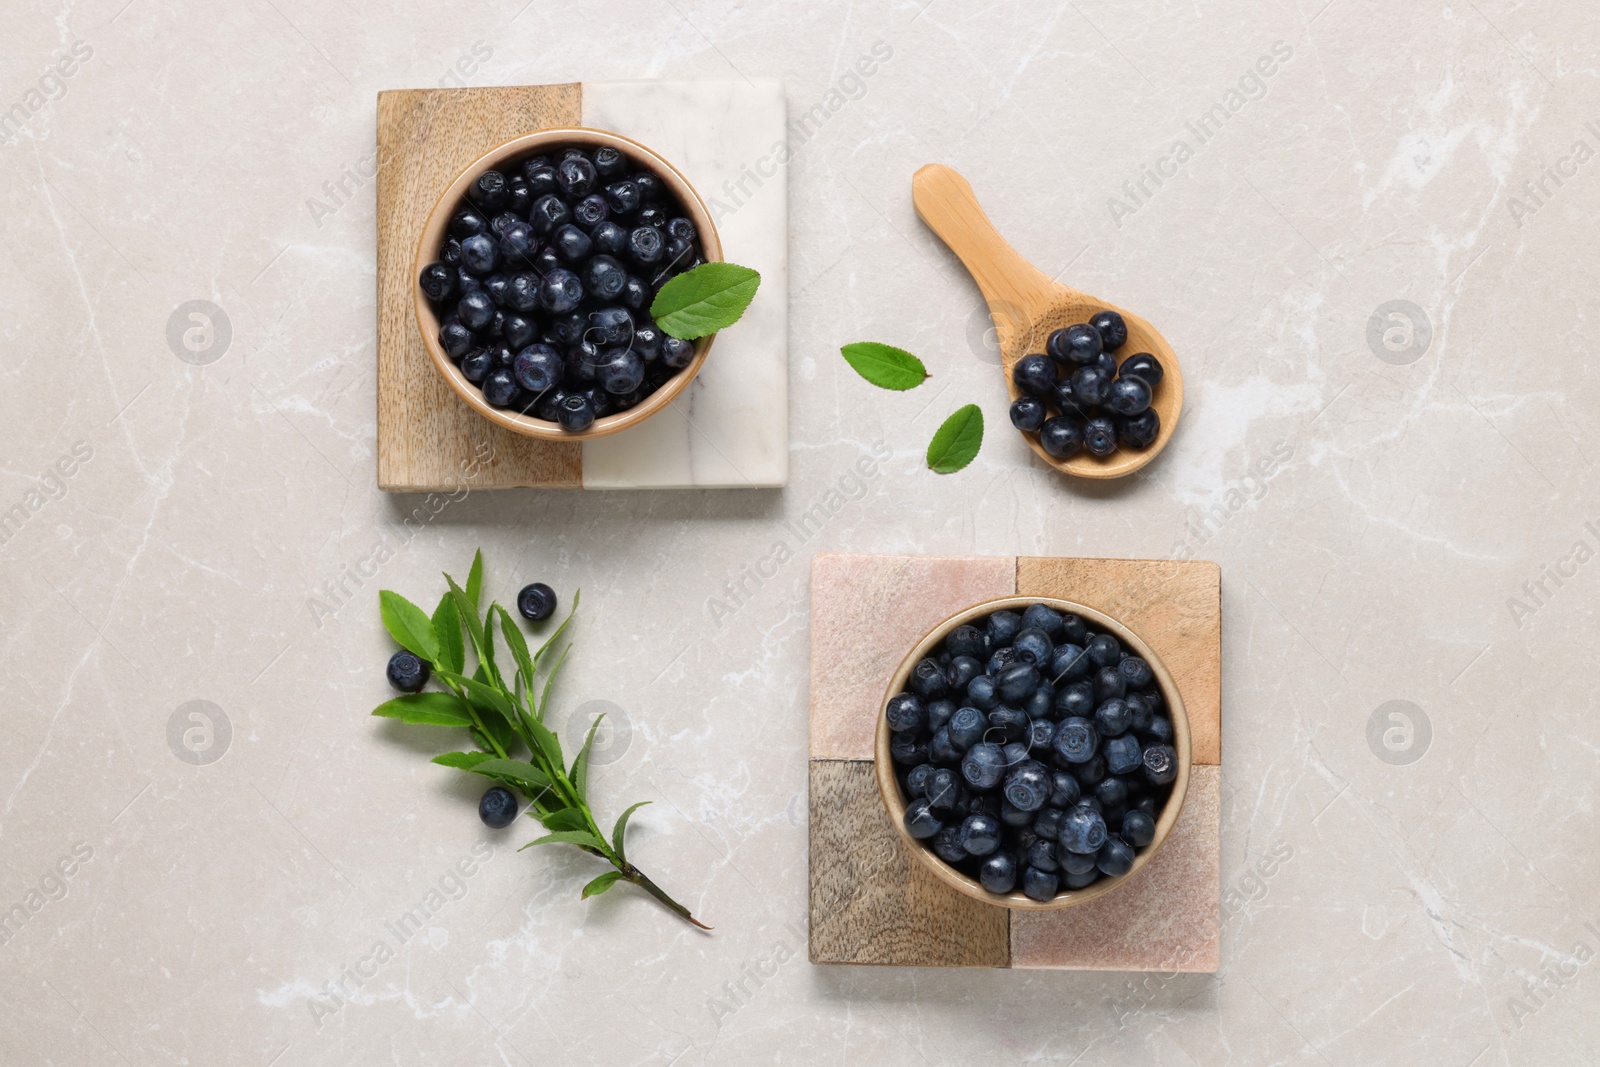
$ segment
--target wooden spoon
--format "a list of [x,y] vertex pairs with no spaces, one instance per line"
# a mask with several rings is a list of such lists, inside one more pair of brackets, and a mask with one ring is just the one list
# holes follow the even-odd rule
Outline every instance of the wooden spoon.
[[1121,314],[1128,329],[1128,342],[1114,353],[1121,359],[1138,352],[1152,353],[1165,371],[1151,402],[1161,421],[1157,439],[1144,450],[1123,446],[1103,460],[1083,451],[1064,461],[1046,454],[1035,434],[1024,434],[1030,446],[1045,462],[1065,473],[1087,478],[1110,479],[1133,473],[1151,461],[1169,441],[1182,408],[1183,386],[1180,367],[1171,346],[1146,320],[1124,309],[1050,279],[1027,262],[999,234],[981,208],[968,182],[949,166],[929,164],[915,172],[912,198],[918,215],[960,259],[975,280],[988,305],[997,332],[1007,387],[1013,401],[1021,394],[1012,382],[1011,365],[1027,354],[1045,351],[1045,341],[1054,329],[1088,321],[1095,314],[1107,309]]

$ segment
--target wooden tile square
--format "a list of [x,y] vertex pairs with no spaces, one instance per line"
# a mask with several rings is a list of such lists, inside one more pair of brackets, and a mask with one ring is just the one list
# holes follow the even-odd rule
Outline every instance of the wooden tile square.
[[[1220,869],[1220,569],[1210,562],[823,554],[813,559],[811,616],[810,805],[810,956],[814,963],[1210,972],[1218,969]],[[1183,813],[1160,855],[1130,884],[1099,900],[1060,912],[1022,913],[982,904],[946,888],[912,858],[890,824],[875,785],[873,735],[886,680],[912,643],[937,622],[974,603],[1015,593],[1062,597],[1088,604],[1125,621],[1163,657],[1184,696],[1194,738],[1195,765]]]

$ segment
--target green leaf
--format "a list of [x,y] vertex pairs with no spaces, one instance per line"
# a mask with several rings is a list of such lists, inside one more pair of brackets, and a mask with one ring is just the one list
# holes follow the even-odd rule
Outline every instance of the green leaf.
[[498,612],[501,630],[507,646],[511,651],[525,684],[531,690],[535,675],[535,668],[525,639],[519,628],[506,610],[496,603],[491,609],[491,613]]
[[431,762],[444,766],[467,770],[471,770],[479,764],[495,758],[490,752],[451,752],[439,755],[433,758]]
[[534,664],[536,669],[541,666],[544,658],[571,623],[579,604],[581,597],[581,590],[574,593],[572,605],[566,617],[534,655]]
[[451,594],[447,592],[442,597],[432,619],[438,650],[437,665],[459,673],[464,667],[464,648],[460,617]]
[[899,391],[909,390],[920,384],[929,376],[922,361],[909,352],[899,348],[874,342],[858,342],[843,346],[840,351],[846,361],[868,382],[882,388]]
[[425,692],[398,697],[381,704],[371,712],[375,716],[393,718],[410,724],[431,725],[454,727],[471,727],[473,724],[465,702],[455,694],[440,692]]
[[953,473],[966,467],[978,453],[983,439],[983,415],[977,404],[969,404],[957,410],[944,422],[935,434],[927,450],[927,465],[937,473]]
[[585,899],[602,894],[623,876],[620,871],[610,871],[595,878],[584,887],[581,894],[581,899]]
[[734,264],[717,262],[704,264],[674,277],[664,284],[652,302],[650,313],[658,328],[673,337],[694,340],[730,326],[739,320],[755,295],[761,279],[757,271]]
[[603,713],[596,717],[591,725],[583,745],[573,762],[571,778],[578,800],[586,802],[587,773],[593,742],[597,731],[604,717]]
[[575,807],[568,807],[559,809],[541,817],[541,821],[548,830],[555,831],[587,830],[587,821],[582,810]]
[[397,642],[405,648],[431,663],[437,660],[438,650],[432,622],[422,610],[400,595],[384,589],[380,594],[380,612],[384,625]]
[[481,548],[476,553],[470,569],[465,592],[475,610],[481,601],[481,592],[483,572],[483,562]]
[[528,791],[530,796],[537,794],[551,787],[550,779],[539,769],[524,761],[494,758],[488,758],[464,769],[490,777],[511,782]]
[[650,801],[642,801],[634,804],[624,811],[615,824],[612,834],[613,848],[619,858],[626,862],[625,854],[624,839],[626,827],[631,816],[636,810],[651,803]]
[[500,685],[500,678],[494,663],[492,646],[486,639],[485,631],[478,615],[476,605],[449,575],[444,575],[465,624],[475,654],[488,680]]
[[606,848],[605,842],[587,830],[555,831],[554,832],[530,842],[522,847],[519,851],[538,845],[554,843],[571,843],[604,852]]
[[558,774],[564,772],[565,766],[559,739],[541,720],[535,719],[531,724],[533,739],[539,751]]
[[548,672],[539,702],[539,721],[543,722],[543,717],[555,681],[561,667],[564,663],[567,653],[571,649],[569,644],[561,653],[555,663]]

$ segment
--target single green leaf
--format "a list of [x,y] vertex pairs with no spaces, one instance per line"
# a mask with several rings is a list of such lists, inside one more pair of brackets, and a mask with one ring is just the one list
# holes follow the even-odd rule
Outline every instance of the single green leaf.
[[882,388],[899,391],[908,390],[920,384],[929,376],[923,363],[918,357],[900,348],[874,342],[858,342],[843,346],[840,351],[846,361],[867,381]]
[[603,893],[622,877],[621,871],[610,871],[597,877],[587,884],[582,890],[581,899],[587,899],[592,896],[596,896]]
[[438,650],[431,619],[419,608],[400,595],[384,589],[380,594],[380,614],[386,628],[394,639],[405,648],[431,663],[437,659]]
[[525,638],[507,610],[495,603],[490,613],[498,612],[501,630],[508,649],[509,648],[527,686],[531,689],[535,675],[535,668]]
[[535,719],[531,724],[533,739],[539,751],[557,774],[564,773],[565,767],[559,739],[541,720]]
[[464,665],[464,647],[460,617],[451,594],[447,592],[442,597],[432,619],[438,650],[437,665],[459,673]]
[[471,727],[473,724],[465,702],[455,694],[440,692],[425,692],[397,697],[380,705],[371,712],[375,716],[393,718],[410,724],[431,725],[454,727]]
[[603,713],[594,718],[583,745],[574,760],[571,777],[576,795],[580,801],[586,801],[587,776],[590,757],[595,735],[604,717]]
[[465,592],[475,610],[481,601],[481,592],[483,573],[483,560],[480,548],[476,553],[470,569]]
[[978,405],[969,404],[955,411],[937,430],[927,450],[927,465],[937,473],[953,473],[966,467],[978,453],[983,439],[983,417]]
[[[536,671],[542,665],[544,658],[571,623],[578,607],[581,596],[581,590],[574,593],[573,602],[566,617],[535,653],[533,659]],[[542,709],[539,714],[542,718]]]
[[473,649],[486,676],[487,680],[497,685],[501,682],[494,662],[492,646],[487,640],[484,628],[478,615],[476,607],[467,594],[449,575],[444,575],[465,624]]
[[613,848],[619,858],[626,862],[624,838],[626,827],[631,816],[638,809],[651,803],[650,801],[642,801],[634,804],[625,810],[615,823],[612,835]]
[[524,761],[494,758],[488,758],[464,769],[493,778],[512,782],[527,790],[531,796],[550,788],[551,784],[550,779],[539,769]]
[[495,758],[490,752],[451,752],[439,755],[433,758],[431,762],[441,765],[466,770],[471,770],[479,764]]
[[573,830],[553,832],[526,844],[519,851],[538,845],[553,843],[570,843],[593,849],[600,852],[604,852],[606,848],[605,842],[587,830]]
[[587,829],[587,821],[582,810],[576,807],[569,807],[559,809],[541,817],[541,821],[548,830],[555,831],[566,831]]
[[564,648],[554,664],[549,670],[539,701],[538,710],[538,718],[542,722],[554,683],[561,667],[564,663],[567,653],[570,649],[570,644]]
[[694,340],[730,326],[739,320],[755,295],[761,279],[757,271],[734,264],[717,262],[704,264],[671,278],[658,292],[651,305],[650,314],[659,329],[676,338]]

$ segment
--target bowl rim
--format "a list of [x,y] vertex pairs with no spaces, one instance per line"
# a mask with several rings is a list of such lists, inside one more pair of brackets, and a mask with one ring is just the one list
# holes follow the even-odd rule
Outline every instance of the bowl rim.
[[697,339],[692,361],[633,409],[596,419],[588,429],[573,434],[558,424],[490,405],[438,344],[440,320],[416,280],[424,267],[435,260],[450,217],[467,188],[480,174],[510,159],[553,145],[577,142],[594,147],[613,146],[638,165],[656,172],[678,198],[699,232],[702,255],[706,262],[720,262],[724,258],[720,238],[709,209],[695,188],[676,167],[650,147],[614,131],[584,126],[546,127],[508,139],[473,159],[438,196],[418,235],[410,280],[414,315],[426,352],[448,386],[475,412],[502,427],[522,435],[552,441],[575,442],[605,437],[638,425],[668,405],[700,372],[716,334]]
[[[875,733],[875,775],[885,810],[900,840],[939,880],[967,896],[988,904],[1014,910],[1056,910],[1082,904],[1108,894],[1138,876],[1167,840],[1186,801],[1192,762],[1192,742],[1186,708],[1169,670],[1149,645],[1130,626],[1091,606],[1059,597],[1011,595],[981,602],[953,614],[931,628],[908,652],[891,676],[877,711]],[[904,690],[911,671],[953,628],[1001,610],[1025,607],[1042,603],[1059,611],[1074,613],[1116,636],[1124,645],[1132,647],[1150,666],[1172,719],[1179,769],[1172,792],[1160,814],[1151,844],[1138,852],[1130,872],[1117,878],[1102,878],[1084,889],[1059,891],[1050,901],[1036,901],[1017,891],[1003,895],[991,894],[976,880],[953,868],[905,830],[903,818],[907,802],[902,794],[890,753],[891,732],[882,710],[890,699]]]

